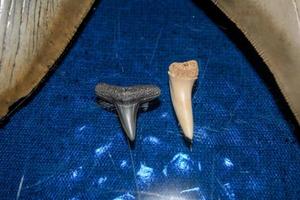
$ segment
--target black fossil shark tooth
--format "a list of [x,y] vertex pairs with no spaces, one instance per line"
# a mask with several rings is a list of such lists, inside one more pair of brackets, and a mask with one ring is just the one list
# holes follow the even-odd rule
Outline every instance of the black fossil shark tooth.
[[114,108],[116,109],[123,128],[127,136],[131,141],[135,141],[136,129],[136,120],[138,111],[140,106],[145,108],[145,105],[148,105],[148,102],[160,96],[161,91],[157,86],[151,85],[139,85],[127,87],[123,87],[119,86],[111,85],[105,83],[101,83],[96,86],[95,90],[96,94],[99,98],[102,103],[101,104],[106,108]]

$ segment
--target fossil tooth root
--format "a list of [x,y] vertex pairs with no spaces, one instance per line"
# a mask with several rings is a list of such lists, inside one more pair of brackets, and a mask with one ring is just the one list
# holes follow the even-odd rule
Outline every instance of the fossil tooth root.
[[95,92],[97,96],[103,101],[114,106],[117,111],[121,124],[126,134],[130,141],[134,141],[136,134],[136,121],[137,115],[140,105],[143,105],[152,100],[160,96],[161,91],[157,86],[151,85],[139,85],[128,87],[123,87],[111,85],[105,83],[101,83],[96,86]]
[[168,75],[169,73],[169,83],[172,102],[177,118],[183,131],[185,137],[191,142],[193,138],[193,122],[192,99],[192,91],[194,83],[198,77],[198,63],[194,59],[189,61],[180,63],[178,62],[172,63],[169,68]]

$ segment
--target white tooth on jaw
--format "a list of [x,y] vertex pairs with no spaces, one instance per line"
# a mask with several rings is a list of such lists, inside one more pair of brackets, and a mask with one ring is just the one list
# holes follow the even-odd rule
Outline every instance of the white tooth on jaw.
[[194,60],[190,60],[190,61],[179,63],[176,62],[171,64],[168,71],[169,77],[169,82],[171,97],[174,109],[178,120],[183,131],[185,137],[191,141],[192,141],[193,137],[193,122],[192,99],[192,90],[194,83],[198,77],[198,63]]

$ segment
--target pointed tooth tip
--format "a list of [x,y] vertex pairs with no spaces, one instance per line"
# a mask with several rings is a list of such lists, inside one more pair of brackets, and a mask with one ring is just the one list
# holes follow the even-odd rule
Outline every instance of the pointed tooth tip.
[[193,130],[192,132],[193,127],[186,128],[186,126],[183,130],[183,134],[187,141],[190,141],[188,142],[192,143],[193,137]]
[[126,131],[126,134],[128,138],[130,141],[130,142],[134,142],[135,140],[135,134],[131,133],[127,133]]
[[188,137],[185,138],[189,144],[193,144],[193,139]]
[[190,150],[191,151],[192,151],[193,143],[193,142],[192,138],[185,136],[184,135],[184,139],[186,144]]
[[187,142],[192,144],[193,142],[193,137],[192,137],[185,135],[184,136],[184,137]]
[[135,126],[132,125],[134,124],[127,124],[123,126],[126,126],[124,127],[123,127],[127,136],[130,141],[134,141],[135,139],[136,132],[135,131]]
[[126,135],[130,141],[134,141],[135,140],[136,132],[136,118],[138,107],[139,106],[135,104],[129,105],[123,105],[119,104],[115,105],[117,106],[118,115],[122,125],[123,129],[126,134]]
[[122,124],[124,130],[126,134],[126,135],[131,142],[133,142],[135,140],[136,132],[135,127],[135,123],[133,124],[134,123],[129,123],[125,121],[126,122],[122,122],[125,124]]

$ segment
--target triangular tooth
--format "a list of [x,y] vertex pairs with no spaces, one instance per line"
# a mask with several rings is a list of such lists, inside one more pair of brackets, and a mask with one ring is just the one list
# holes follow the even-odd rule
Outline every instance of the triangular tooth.
[[136,130],[136,121],[138,108],[138,104],[117,104],[114,106],[116,106],[120,121],[125,132],[130,141],[134,141],[135,140]]
[[153,85],[137,85],[128,87],[124,87],[106,84],[107,83],[99,83],[95,89],[96,94],[100,100],[98,102],[102,104],[102,106],[112,108],[110,107],[116,108],[120,121],[125,132],[130,141],[134,141],[136,133],[136,120],[138,111],[140,106],[144,108],[148,107],[148,102],[151,101],[159,96],[161,92],[157,86]]
[[168,71],[169,77],[169,82],[172,102],[178,120],[184,133],[185,137],[192,141],[193,137],[193,122],[192,99],[192,89],[195,81],[196,81],[198,73],[198,66],[196,61],[189,61],[182,63],[175,63],[171,64],[169,72]]

